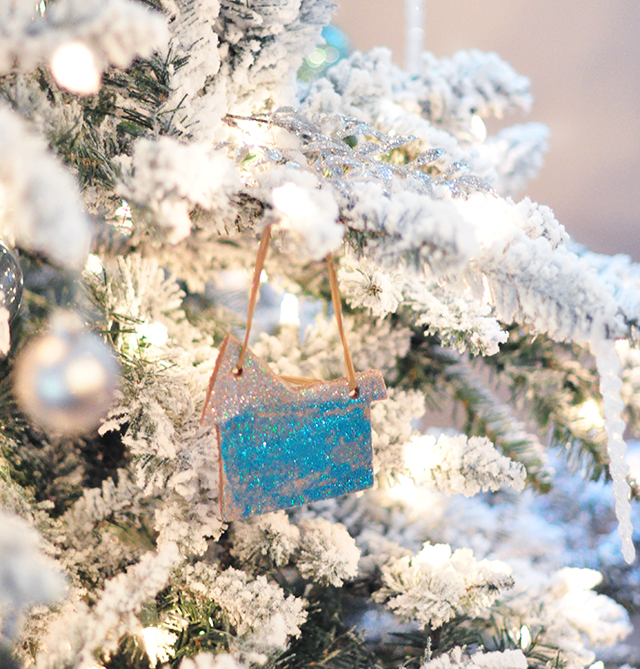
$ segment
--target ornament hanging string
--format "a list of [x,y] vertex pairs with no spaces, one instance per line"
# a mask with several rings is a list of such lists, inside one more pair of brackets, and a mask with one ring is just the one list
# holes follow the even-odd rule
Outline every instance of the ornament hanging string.
[[271,235],[271,226],[269,225],[263,231],[256,259],[248,308],[246,332],[243,344],[240,352],[239,359],[233,374],[240,375],[242,372],[242,368],[247,350],[253,317],[256,307],[260,284],[260,279],[266,256]]
[[[237,364],[233,372],[236,376],[240,376],[247,351],[253,317],[257,301],[260,285],[260,279],[267,253],[271,234],[271,227],[269,224],[264,230],[261,238],[255,264],[249,300],[245,338],[241,348]],[[345,358],[345,370],[349,388],[349,397],[358,398],[358,391],[355,372],[343,325],[341,302],[337,278],[333,257],[330,252],[326,257],[330,282],[332,301]],[[285,380],[297,383],[308,384],[317,383],[316,379],[303,379],[298,377],[280,376]]]
[[345,367],[346,375],[349,385],[349,394],[352,398],[356,398],[358,394],[355,375],[355,371],[347,341],[343,325],[341,302],[336,272],[332,254],[328,253],[326,257],[328,268],[330,281],[332,301],[338,327],[343,347],[345,362]]

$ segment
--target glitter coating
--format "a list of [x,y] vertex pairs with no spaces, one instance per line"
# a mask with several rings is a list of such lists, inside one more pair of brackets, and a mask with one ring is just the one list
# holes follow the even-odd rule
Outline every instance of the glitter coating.
[[221,467],[220,497],[222,519],[228,521],[251,515],[273,511],[368,488],[373,484],[370,410],[371,401],[386,398],[386,389],[381,373],[375,370],[357,374],[358,398],[349,398],[347,380],[343,378],[301,386],[281,379],[264,363],[247,350],[241,376],[233,375],[242,344],[230,334],[223,342],[210,383],[201,423],[217,427]]

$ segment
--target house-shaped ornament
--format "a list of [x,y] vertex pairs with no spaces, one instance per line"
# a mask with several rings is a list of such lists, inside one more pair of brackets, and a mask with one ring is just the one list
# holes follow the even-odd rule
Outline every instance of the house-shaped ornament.
[[368,488],[373,484],[370,402],[387,397],[382,373],[375,370],[357,374],[357,397],[351,398],[346,378],[301,384],[280,378],[248,349],[240,375],[236,369],[241,350],[241,341],[229,334],[222,344],[210,382],[201,423],[216,426],[220,460],[220,494],[221,518],[229,521],[255,514],[265,513]]

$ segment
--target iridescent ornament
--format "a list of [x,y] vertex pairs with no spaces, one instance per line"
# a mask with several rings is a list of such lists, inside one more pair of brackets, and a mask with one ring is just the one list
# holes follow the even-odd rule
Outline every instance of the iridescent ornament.
[[119,380],[119,366],[110,347],[97,335],[87,331],[78,315],[71,312],[59,312],[52,318],[50,331],[31,341],[20,355],[15,368],[14,391],[23,411],[30,416],[34,423],[46,431],[63,436],[72,436],[87,433],[96,427],[111,405]]
[[374,370],[356,374],[357,392],[350,392],[347,379],[305,382],[277,375],[248,349],[240,373],[236,368],[243,345],[234,336],[228,335],[221,346],[203,412],[202,423],[216,427],[220,460],[220,494],[221,516],[227,522],[254,514],[270,512],[368,488],[373,482],[370,403],[386,397],[385,383],[380,372]]
[[9,313],[10,320],[14,318],[18,311],[22,297],[23,287],[23,278],[22,271],[17,256],[5,243],[0,240],[0,293],[2,293],[2,298],[0,302],[0,306],[6,308]]

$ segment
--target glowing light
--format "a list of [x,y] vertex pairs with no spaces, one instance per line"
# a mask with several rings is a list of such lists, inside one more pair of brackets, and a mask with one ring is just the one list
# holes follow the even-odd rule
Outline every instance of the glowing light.
[[416,557],[418,562],[436,567],[440,567],[446,564],[451,558],[452,553],[450,545],[444,544],[433,544],[435,545],[426,544]]
[[141,322],[133,332],[129,333],[127,339],[130,350],[136,350],[141,348],[150,346],[159,347],[163,346],[168,340],[168,331],[165,325],[159,322],[147,323],[149,322]]
[[51,71],[58,84],[72,92],[84,95],[92,95],[99,91],[101,77],[92,52],[86,45],[80,42],[71,42],[59,46],[54,52],[51,59]]
[[299,314],[299,305],[298,298],[294,295],[286,292],[281,303],[279,323],[283,324],[300,325]]
[[287,216],[294,217],[300,214],[300,210],[308,209],[309,205],[309,197],[305,190],[293,183],[289,182],[275,189],[272,194],[273,203],[277,209]]
[[147,654],[151,667],[155,667],[163,663],[168,661],[173,649],[173,645],[177,639],[176,635],[163,628],[147,627],[142,632],[142,637]]
[[472,194],[465,200],[461,199],[455,201],[455,206],[464,218],[474,230],[482,231],[482,245],[488,247],[496,237],[500,238],[509,231],[512,224],[508,208],[504,201],[484,193],[477,192]]
[[151,666],[154,667],[158,664],[158,650],[163,636],[160,630],[154,627],[147,627],[142,631],[142,635],[145,647]]
[[426,486],[418,485],[410,477],[402,475],[395,475],[393,484],[383,489],[385,497],[391,505],[400,505],[408,512],[408,517],[418,519],[424,517],[441,517],[448,502],[442,494]]
[[265,270],[264,269],[261,271],[260,278],[260,283],[267,283],[268,281],[268,276]]
[[143,323],[138,329],[138,336],[150,344],[158,347],[164,345],[168,340],[168,332],[167,328],[163,323],[157,322],[151,323]]
[[520,648],[524,651],[530,648],[532,641],[531,633],[527,626],[523,625],[520,630],[519,638],[519,642]]
[[255,147],[263,147],[266,142],[266,133],[267,131],[259,126],[255,126],[257,127],[252,127],[251,131],[244,131],[243,142],[244,140],[245,145]]
[[415,508],[422,501],[423,495],[423,490],[418,488],[413,480],[407,476],[397,475],[395,484],[387,490],[387,496],[392,500],[402,502],[410,508]]
[[85,266],[85,270],[92,273],[97,274],[101,274],[103,270],[103,266],[101,260],[97,255],[93,254],[89,254],[86,261]]
[[591,665],[590,665],[589,669],[605,669],[605,666],[603,661],[596,661],[596,662]]
[[88,356],[85,356],[70,363],[65,371],[64,376],[69,391],[76,396],[89,396],[99,393],[108,383],[108,375],[101,362]]
[[599,406],[595,400],[590,399],[580,406],[577,414],[587,429],[596,428],[602,428],[604,425],[604,419]]
[[587,568],[563,568],[560,572],[564,586],[568,592],[585,591],[592,589],[601,583],[603,577],[599,571]]
[[334,47],[328,45],[325,49],[325,54],[327,64],[333,64],[339,59],[340,55],[339,51]]
[[624,339],[616,339],[615,342],[615,348],[618,354],[622,354],[626,352],[630,349],[630,345],[628,340]]
[[485,142],[487,135],[487,129],[485,124],[481,117],[476,114],[474,114],[471,119],[471,127],[470,129],[471,133],[478,142]]
[[324,49],[317,48],[313,53],[309,55],[308,59],[311,64],[316,67],[320,67],[324,63],[326,59],[326,55]]
[[412,440],[404,446],[403,451],[404,461],[411,477],[419,481],[424,475],[424,473],[436,467],[439,463],[439,459],[436,452],[431,447],[435,442],[433,437],[426,436],[421,438]]

